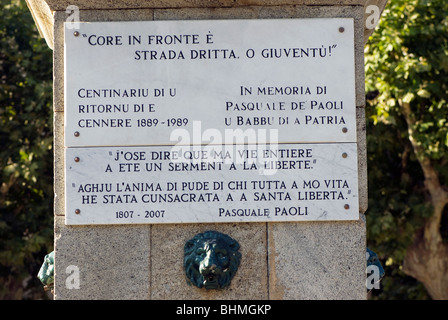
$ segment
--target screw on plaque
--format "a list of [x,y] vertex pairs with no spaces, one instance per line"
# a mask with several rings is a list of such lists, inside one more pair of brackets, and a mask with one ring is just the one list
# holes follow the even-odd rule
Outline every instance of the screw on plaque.
[[74,31],[73,35],[76,37],[80,36],[79,35],[79,32],[78,31]]
[[339,32],[342,33],[345,31],[344,27],[339,27]]
[[77,131],[75,131],[74,134],[75,137],[79,137],[80,135],[81,134]]
[[75,212],[75,214],[80,214],[81,210],[80,212],[80,209],[76,209]]
[[345,153],[342,153],[342,157],[345,158],[347,158],[348,154],[347,156],[347,153],[343,152]]
[[344,133],[348,132],[348,130],[345,126],[343,129],[342,127],[342,132]]
[[74,160],[75,162],[79,162],[80,160],[80,158],[79,157],[75,157]]

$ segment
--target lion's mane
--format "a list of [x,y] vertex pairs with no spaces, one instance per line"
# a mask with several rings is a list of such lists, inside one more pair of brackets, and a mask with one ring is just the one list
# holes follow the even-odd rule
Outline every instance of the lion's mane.
[[198,234],[194,237],[186,242],[184,249],[184,268],[188,281],[201,289],[204,285],[204,278],[199,269],[199,258],[197,254],[197,251],[205,242],[216,239],[220,243],[225,243],[227,254],[229,258],[230,265],[224,269],[218,279],[219,287],[223,288],[227,287],[234,276],[239,266],[241,258],[241,253],[238,251],[240,246],[237,241],[233,239],[229,236],[215,231],[206,231],[206,232]]

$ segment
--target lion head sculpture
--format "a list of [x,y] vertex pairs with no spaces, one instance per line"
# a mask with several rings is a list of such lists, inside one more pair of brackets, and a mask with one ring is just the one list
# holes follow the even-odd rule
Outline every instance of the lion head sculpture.
[[238,251],[240,246],[237,241],[225,234],[214,231],[207,231],[198,235],[187,241],[184,247],[184,267],[187,278],[191,284],[193,284],[200,288],[213,289],[221,289],[227,287],[234,276],[240,264],[241,255]]
[[54,251],[51,252],[44,257],[44,261],[39,271],[37,276],[40,280],[44,286],[45,291],[46,290],[50,290],[54,285]]

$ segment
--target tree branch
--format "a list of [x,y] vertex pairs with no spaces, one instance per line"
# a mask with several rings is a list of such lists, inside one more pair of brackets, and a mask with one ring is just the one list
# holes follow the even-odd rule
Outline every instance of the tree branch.
[[432,165],[430,159],[425,155],[424,150],[416,139],[415,126],[415,119],[410,107],[410,104],[400,101],[399,103],[403,115],[407,123],[409,139],[413,147],[414,152],[419,162],[423,172],[425,180],[425,185],[431,197],[431,203],[433,207],[433,214],[427,221],[424,231],[424,238],[429,246],[430,249],[435,249],[438,244],[442,242],[442,238],[440,232],[440,224],[444,206],[448,204],[448,192],[446,192],[440,182],[437,172]]

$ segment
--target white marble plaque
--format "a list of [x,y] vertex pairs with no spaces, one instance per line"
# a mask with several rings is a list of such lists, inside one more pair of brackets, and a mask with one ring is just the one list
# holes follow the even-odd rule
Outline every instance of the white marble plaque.
[[[117,22],[84,22],[77,30],[65,28],[65,143],[67,147],[106,146],[119,146],[215,144],[232,144],[236,142],[225,139],[227,132],[231,137],[236,130],[266,130],[266,136],[247,134],[247,143],[274,142],[287,143],[356,142],[354,46],[353,18],[320,18],[313,19],[225,20]],[[205,138],[210,131],[219,131],[223,139],[210,141]]]
[[164,146],[66,148],[66,225],[98,224],[241,222],[355,220],[359,219],[358,210],[357,143],[303,144],[256,145]]

